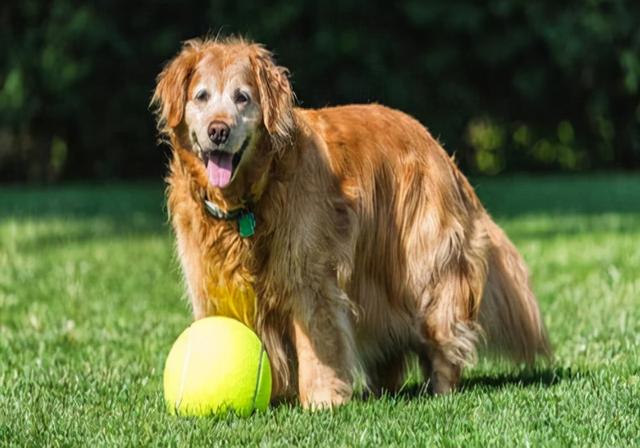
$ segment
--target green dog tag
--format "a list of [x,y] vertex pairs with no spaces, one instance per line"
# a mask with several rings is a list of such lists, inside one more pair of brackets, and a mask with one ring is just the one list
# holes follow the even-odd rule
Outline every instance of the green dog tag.
[[241,237],[245,238],[253,236],[255,232],[256,221],[254,215],[250,210],[241,214],[238,219],[239,233]]

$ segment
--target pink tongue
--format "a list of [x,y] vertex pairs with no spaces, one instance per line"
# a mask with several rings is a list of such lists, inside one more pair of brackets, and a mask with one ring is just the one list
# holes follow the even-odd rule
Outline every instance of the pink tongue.
[[210,183],[215,187],[223,188],[229,183],[232,172],[232,163],[233,155],[228,153],[216,152],[209,157],[207,164],[207,171]]

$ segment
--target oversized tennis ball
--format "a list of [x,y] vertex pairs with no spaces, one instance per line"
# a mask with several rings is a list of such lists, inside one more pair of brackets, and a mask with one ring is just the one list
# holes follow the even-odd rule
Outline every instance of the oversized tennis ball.
[[181,334],[174,344],[167,358],[164,371],[164,391],[165,401],[170,413],[186,416],[202,416],[232,411],[242,416],[249,416],[255,409],[262,410],[267,408],[271,393],[271,370],[269,360],[262,343],[254,332],[238,321],[224,317],[210,317],[196,321]]

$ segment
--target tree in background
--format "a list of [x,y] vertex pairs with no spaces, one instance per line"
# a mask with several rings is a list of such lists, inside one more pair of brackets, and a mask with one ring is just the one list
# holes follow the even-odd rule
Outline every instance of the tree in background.
[[242,34],[266,44],[292,72],[292,82],[304,108],[353,102],[380,102],[416,115],[439,138],[467,170],[488,175],[517,170],[574,170],[640,167],[640,3],[633,0],[536,1],[508,0],[426,2],[415,0],[393,2],[344,0],[333,5],[305,0],[261,2],[254,0],[144,3],[98,0],[90,2],[21,0],[0,6],[0,180],[52,181],[60,179],[159,176],[167,159],[156,147],[154,124],[147,104],[161,65],[178,51],[180,41],[207,33]]

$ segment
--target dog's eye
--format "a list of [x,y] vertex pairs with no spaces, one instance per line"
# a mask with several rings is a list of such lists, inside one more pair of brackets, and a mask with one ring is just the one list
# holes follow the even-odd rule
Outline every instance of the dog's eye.
[[198,91],[195,97],[195,100],[201,102],[206,102],[209,97],[207,90],[203,89],[199,91]]
[[236,90],[234,94],[234,102],[239,105],[246,104],[250,101],[250,98],[248,94],[240,90]]

